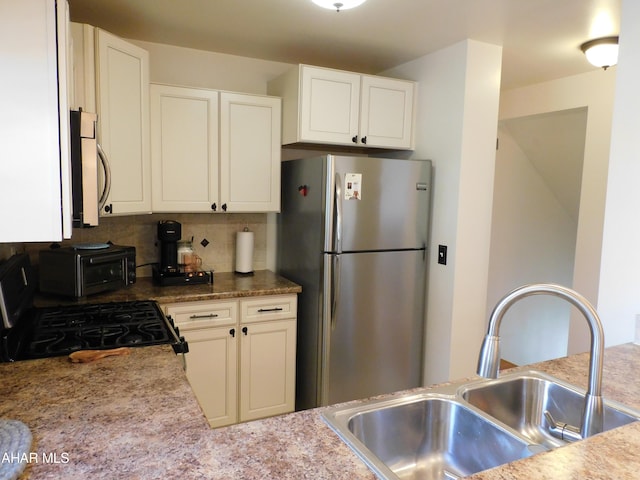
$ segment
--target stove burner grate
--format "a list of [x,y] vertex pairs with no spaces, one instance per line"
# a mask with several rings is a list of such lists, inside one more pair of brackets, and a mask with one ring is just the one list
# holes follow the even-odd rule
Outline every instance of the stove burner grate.
[[172,339],[166,319],[154,301],[135,301],[133,302],[116,302],[92,305],[79,305],[43,308],[36,315],[33,336],[27,347],[27,355],[31,358],[38,358],[68,354],[74,351],[84,349],[103,349],[127,346],[141,346],[171,343]]

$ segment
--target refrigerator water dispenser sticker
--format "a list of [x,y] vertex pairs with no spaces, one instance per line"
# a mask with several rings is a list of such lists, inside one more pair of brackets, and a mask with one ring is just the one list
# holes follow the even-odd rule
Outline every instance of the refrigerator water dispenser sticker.
[[345,176],[345,200],[360,200],[362,197],[362,174],[358,173],[346,173]]

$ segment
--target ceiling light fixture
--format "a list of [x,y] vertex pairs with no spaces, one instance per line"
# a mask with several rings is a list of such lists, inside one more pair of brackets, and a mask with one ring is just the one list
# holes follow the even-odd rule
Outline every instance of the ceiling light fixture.
[[580,47],[589,62],[593,65],[604,69],[617,64],[618,56],[618,36],[612,36],[591,40],[584,43]]
[[312,0],[315,4],[328,9],[334,9],[338,12],[341,10],[345,10],[353,8],[362,4],[367,0]]

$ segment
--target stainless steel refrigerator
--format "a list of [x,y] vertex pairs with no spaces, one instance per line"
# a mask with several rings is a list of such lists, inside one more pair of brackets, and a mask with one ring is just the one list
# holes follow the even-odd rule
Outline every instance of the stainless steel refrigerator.
[[282,205],[278,220],[278,241],[277,258],[278,272],[303,287],[298,302],[296,408],[300,410],[420,386],[422,374],[427,243],[431,190],[431,162],[423,160],[382,159],[371,157],[325,155],[318,157],[282,162]]

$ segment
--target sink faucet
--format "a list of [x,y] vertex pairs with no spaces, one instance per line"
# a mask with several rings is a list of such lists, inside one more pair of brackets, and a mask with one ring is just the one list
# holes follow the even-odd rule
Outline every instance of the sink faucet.
[[508,309],[519,300],[532,295],[547,294],[558,297],[567,301],[573,305],[583,314],[589,325],[591,336],[591,342],[588,387],[582,419],[582,423],[579,429],[579,438],[585,438],[603,431],[603,401],[601,393],[604,347],[604,335],[602,323],[596,311],[586,298],[571,289],[556,284],[532,284],[523,286],[514,290],[501,299],[494,308],[490,316],[488,330],[481,348],[478,364],[477,374],[486,378],[497,378],[500,359],[498,333],[502,319]]

